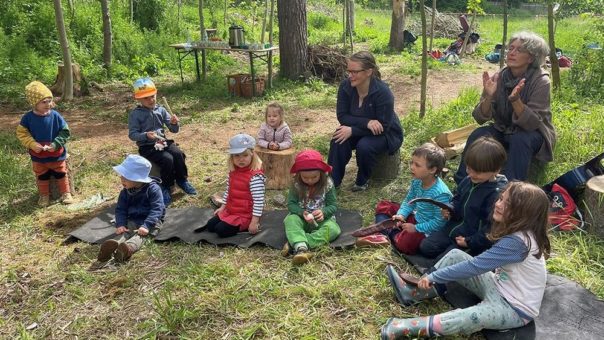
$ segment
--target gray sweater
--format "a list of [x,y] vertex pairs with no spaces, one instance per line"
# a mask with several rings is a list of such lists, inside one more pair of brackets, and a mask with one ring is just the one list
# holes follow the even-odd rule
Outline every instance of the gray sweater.
[[157,105],[151,110],[142,106],[138,106],[130,112],[128,119],[129,138],[137,143],[138,146],[151,145],[155,145],[155,140],[151,140],[147,138],[146,133],[150,131],[158,132],[158,130],[162,130],[161,136],[166,125],[171,133],[177,133],[179,130],[179,124],[170,124],[170,115],[164,107]]
[[292,145],[292,134],[290,129],[284,121],[279,127],[275,129],[271,127],[266,123],[262,123],[259,132],[258,130],[257,142],[260,147],[267,148],[270,142],[276,142],[279,146],[279,150],[289,149]]

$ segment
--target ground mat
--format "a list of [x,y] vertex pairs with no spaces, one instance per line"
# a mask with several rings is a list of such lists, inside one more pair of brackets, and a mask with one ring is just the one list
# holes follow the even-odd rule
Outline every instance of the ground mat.
[[[602,339],[604,332],[604,301],[598,300],[596,296],[575,282],[553,274],[548,274],[546,290],[538,318],[524,327],[504,331],[492,330],[482,330],[483,335],[490,340],[525,339],[529,340],[534,339],[542,340],[557,339]],[[464,308],[474,305],[480,301],[475,295],[457,283],[452,283],[447,285],[448,290],[444,297],[454,308]],[[417,269],[425,269],[430,267],[435,261],[419,256],[410,256],[399,254]]]
[[[204,226],[213,215],[213,210],[207,208],[188,207],[167,210],[164,224],[154,239],[160,241],[180,240],[191,244],[203,241],[213,244],[222,245],[234,245],[246,248],[257,243],[266,245],[280,250],[286,241],[283,223],[288,211],[282,210],[264,212],[260,222],[261,230],[255,235],[244,232],[228,238],[219,238],[216,234],[205,231],[196,234],[194,230]],[[101,243],[108,239],[117,238],[113,224],[115,206],[111,206],[77,229],[70,233],[70,237],[65,241],[69,242],[79,240],[91,243]],[[361,227],[362,221],[361,215],[357,212],[348,210],[338,210],[335,215],[343,233],[331,243],[331,247],[340,248],[354,245],[356,239],[350,235],[355,230]]]

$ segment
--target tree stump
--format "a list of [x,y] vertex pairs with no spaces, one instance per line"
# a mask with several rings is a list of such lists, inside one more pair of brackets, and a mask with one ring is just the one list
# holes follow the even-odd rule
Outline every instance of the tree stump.
[[293,148],[275,151],[256,146],[255,150],[263,163],[264,174],[267,178],[266,189],[273,190],[287,189],[292,181],[292,175],[290,174],[290,170],[295,160],[296,150]]
[[[81,86],[83,79],[80,66],[78,64],[72,63],[73,79],[73,96],[80,96],[84,95],[88,91],[83,91]],[[54,84],[50,88],[54,96],[62,96],[65,82],[64,75],[64,66],[61,62],[58,66],[58,73]],[[87,86],[82,86],[86,89],[87,89]]]
[[588,229],[588,231],[596,235],[604,238],[604,175],[596,176],[589,179],[586,185],[584,193],[584,198],[582,202],[583,206],[584,216]]
[[[74,179],[75,173],[72,168],[70,164],[70,156],[68,153],[65,160],[67,171],[68,181],[70,189],[70,193],[75,196],[75,192]],[[61,194],[56,183],[58,181],[54,177],[50,177],[49,188],[50,186],[50,196],[52,199],[56,199],[60,198]]]
[[394,180],[398,176],[401,162],[400,155],[400,148],[392,155],[387,154],[389,153],[384,153],[377,156],[377,162],[372,171],[371,180],[381,182],[386,182]]

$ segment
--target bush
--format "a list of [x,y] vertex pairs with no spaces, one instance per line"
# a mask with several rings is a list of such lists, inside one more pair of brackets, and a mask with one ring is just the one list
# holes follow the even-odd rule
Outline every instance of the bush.
[[574,62],[570,72],[570,86],[574,88],[577,94],[596,101],[600,101],[604,100],[604,49],[601,48],[604,44],[604,18],[596,19],[594,26],[596,28],[591,32],[595,39],[588,43],[600,46],[600,49],[590,47],[586,45],[574,56]]
[[165,17],[165,5],[163,1],[159,0],[135,0],[133,5],[134,17],[134,21],[136,21],[141,29],[145,29],[155,31],[159,30],[161,23]]

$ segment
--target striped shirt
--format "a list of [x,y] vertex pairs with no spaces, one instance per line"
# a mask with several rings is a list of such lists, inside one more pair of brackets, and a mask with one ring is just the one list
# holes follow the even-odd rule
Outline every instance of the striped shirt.
[[[262,174],[255,174],[250,180],[250,191],[252,196],[253,204],[253,208],[252,215],[259,217],[262,215],[264,204],[265,196],[264,198],[265,190],[265,176]],[[226,202],[228,197],[229,187],[229,181],[227,177],[227,185],[226,190],[223,196],[224,203]]]
[[411,204],[407,203],[411,200],[417,198],[430,198],[443,203],[449,203],[452,197],[452,193],[440,177],[436,177],[436,181],[433,185],[426,189],[422,188],[422,181],[418,179],[413,179],[406,197],[398,210],[397,215],[401,215],[406,218],[413,212],[415,215],[416,224],[415,226],[416,230],[427,235],[433,232],[440,230],[446,224],[446,220],[442,217],[440,208],[430,203],[422,202],[418,202]]

